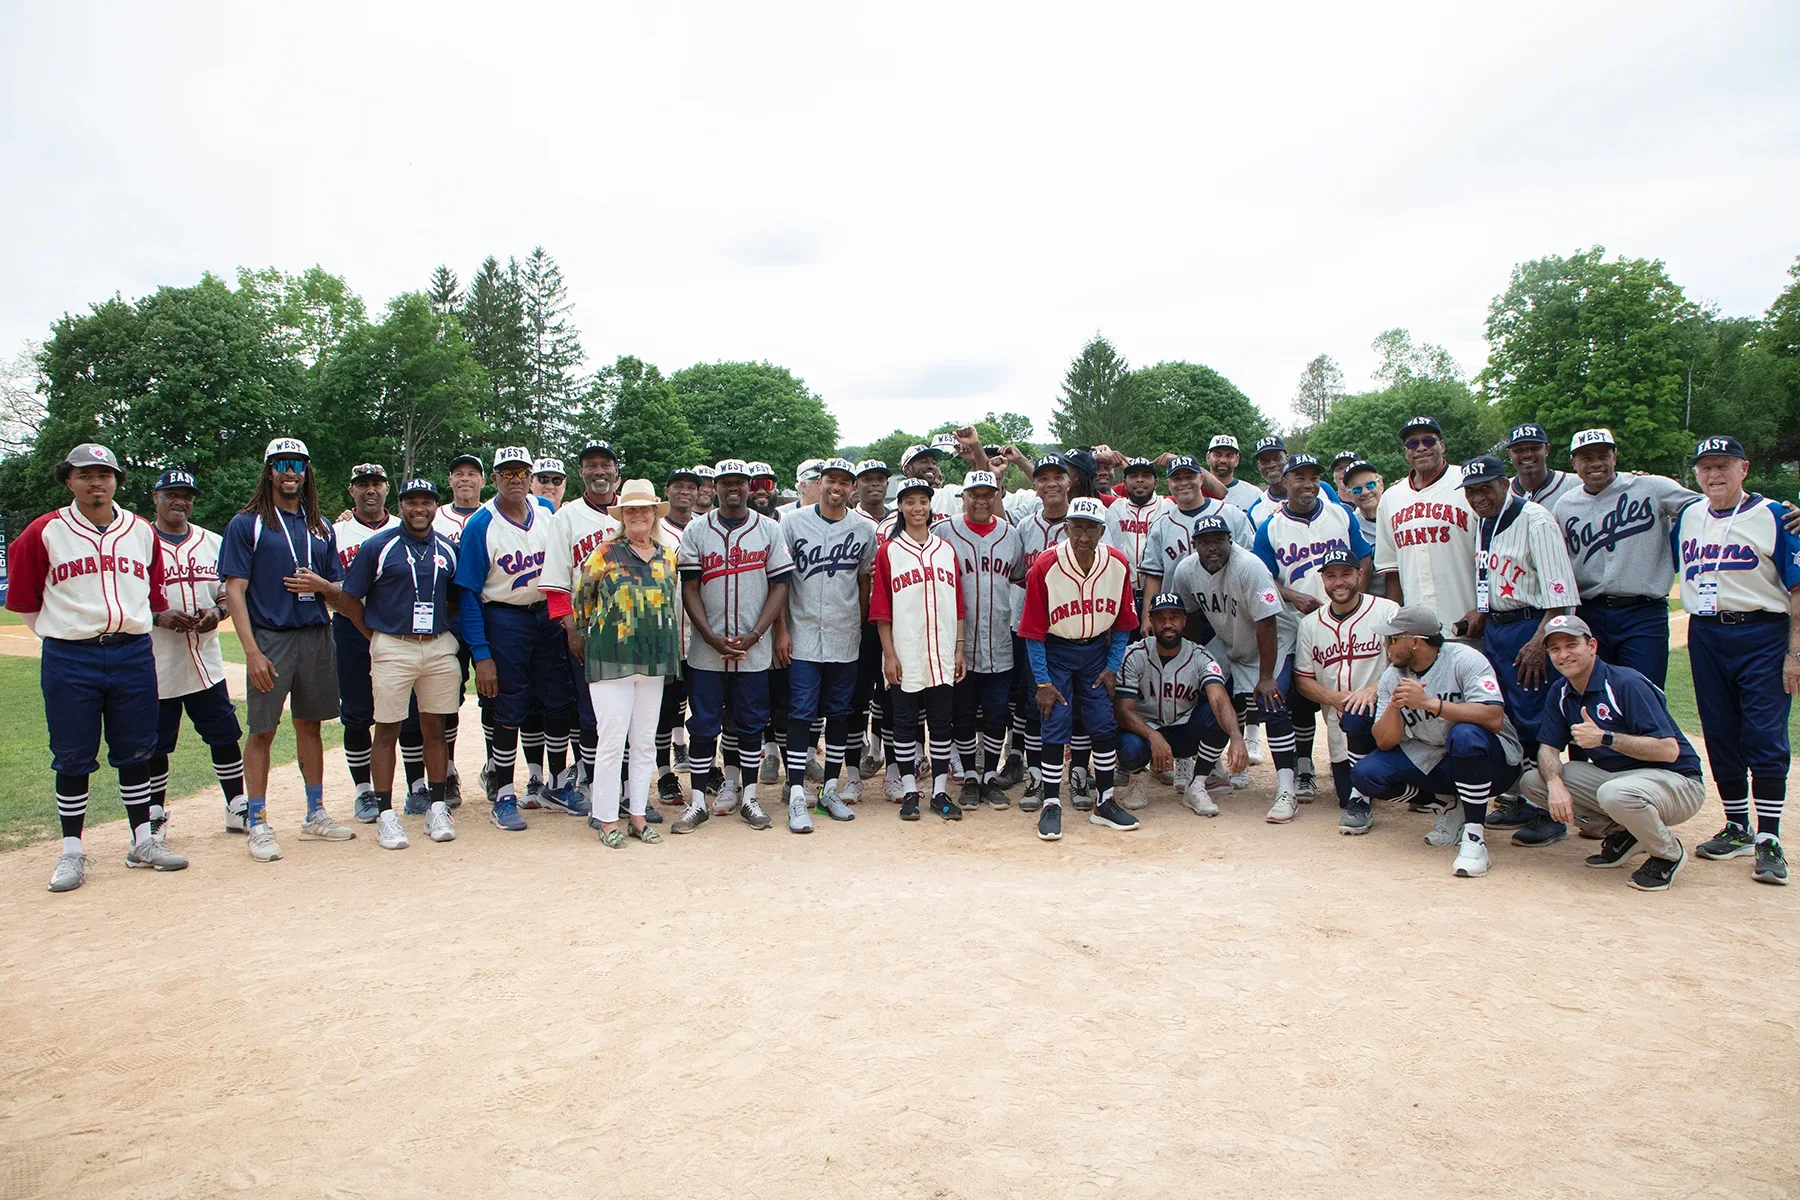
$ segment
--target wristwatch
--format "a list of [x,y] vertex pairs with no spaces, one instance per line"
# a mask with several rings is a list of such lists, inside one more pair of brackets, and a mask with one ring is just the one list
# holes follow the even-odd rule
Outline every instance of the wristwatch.
[[1614,734],[1610,731],[1603,732],[1600,744],[1604,747],[1612,747],[1614,743]]

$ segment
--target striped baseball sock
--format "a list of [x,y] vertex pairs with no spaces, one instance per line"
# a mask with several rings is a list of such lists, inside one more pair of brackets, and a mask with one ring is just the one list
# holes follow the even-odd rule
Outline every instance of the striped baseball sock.
[[1203,731],[1196,751],[1194,776],[1197,781],[1202,781],[1209,776],[1228,745],[1228,738],[1222,730],[1212,728]]
[[58,772],[55,781],[55,795],[64,853],[80,853],[89,791],[89,776]]
[[[825,747],[823,765],[823,777],[826,784],[836,781],[845,767],[848,755],[847,746],[850,722],[848,717],[832,717],[826,719],[823,733]],[[854,759],[847,760],[854,765]]]
[[399,752],[403,767],[408,791],[415,789],[425,780],[424,751],[424,740],[421,732],[403,727],[399,732],[397,741]]
[[667,773],[671,764],[672,730],[659,729],[656,735],[655,742],[656,764],[659,774]]
[[491,778],[497,782],[497,802],[509,799],[516,799],[515,784],[515,769],[519,736],[519,728],[512,726],[496,726],[493,735],[491,759],[492,767]]
[[784,752],[784,760],[789,788],[804,788],[806,768],[811,747],[810,742],[814,722],[790,717]]
[[166,795],[169,765],[167,755],[158,754],[151,759],[149,764],[150,774],[150,820],[154,831],[160,831],[166,822]]
[[1045,743],[1042,748],[1040,766],[1043,789],[1044,805],[1054,804],[1060,805],[1060,790],[1063,774],[1064,746]]
[[211,756],[216,778],[228,804],[244,794],[244,769],[242,756],[238,743],[234,742],[211,746]]
[[153,833],[150,817],[150,765],[146,762],[118,768],[120,797],[126,812],[134,846],[141,846],[149,842]]
[[528,716],[519,729],[519,750],[527,768],[529,781],[541,784],[543,777],[543,759],[545,744],[544,719],[542,715]]
[[1113,799],[1117,762],[1116,737],[1095,738],[1092,752],[1093,774],[1096,805]]
[[742,797],[745,802],[756,800],[760,763],[763,755],[763,732],[740,735],[738,760],[741,779]]
[[985,731],[981,736],[983,759],[981,778],[983,783],[995,783],[1002,762],[1005,742],[1005,725],[996,728]]
[[1783,811],[1785,798],[1786,778],[1782,777],[1757,777],[1752,780],[1752,790],[1756,815],[1757,841],[1779,839],[1780,821]]
[[545,748],[547,777],[555,785],[560,784],[568,763],[568,754],[572,731],[568,715],[560,715],[546,720]]
[[690,740],[689,753],[691,804],[704,806],[707,786],[714,782],[714,759],[716,747],[716,737],[694,735]]
[[933,781],[933,796],[947,793],[950,763],[953,750],[953,741],[948,738],[940,739],[936,730],[929,730],[929,749],[934,770]]
[[1452,774],[1463,811],[1465,827],[1472,825],[1478,827],[1484,824],[1491,792],[1491,768],[1485,750],[1479,755],[1451,756]]
[[345,759],[355,790],[359,792],[369,788],[371,780],[372,737],[369,726],[354,726],[346,725],[343,729],[343,744]]

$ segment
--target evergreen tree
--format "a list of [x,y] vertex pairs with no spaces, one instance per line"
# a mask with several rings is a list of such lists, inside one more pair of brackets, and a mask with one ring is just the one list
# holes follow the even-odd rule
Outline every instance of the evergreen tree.
[[521,282],[516,261],[502,269],[494,256],[488,256],[471,280],[461,315],[462,332],[488,378],[488,391],[478,409],[478,418],[502,444],[524,433],[522,416],[527,403],[524,397],[524,382],[528,367]]
[[1134,444],[1140,427],[1142,394],[1126,361],[1103,335],[1096,334],[1072,363],[1065,377],[1062,394],[1051,422],[1054,435],[1064,446],[1105,444],[1116,449]]
[[456,273],[442,264],[433,272],[427,294],[433,313],[441,318],[458,315],[464,299]]
[[1344,395],[1344,378],[1341,370],[1329,355],[1321,354],[1307,364],[1297,388],[1294,400],[1295,408],[1302,420],[1310,424],[1322,421],[1334,403]]
[[552,257],[540,246],[535,248],[524,264],[522,293],[526,359],[524,424],[533,433],[533,446],[546,449],[567,443],[575,434],[571,418],[584,390],[579,372],[584,357],[578,334],[569,318],[571,307],[562,273]]

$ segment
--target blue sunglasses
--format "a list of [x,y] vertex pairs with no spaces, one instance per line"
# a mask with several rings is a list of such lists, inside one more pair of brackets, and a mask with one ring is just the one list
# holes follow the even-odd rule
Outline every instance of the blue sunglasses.
[[304,474],[308,467],[307,460],[296,458],[282,458],[271,460],[269,464],[272,471],[279,473]]

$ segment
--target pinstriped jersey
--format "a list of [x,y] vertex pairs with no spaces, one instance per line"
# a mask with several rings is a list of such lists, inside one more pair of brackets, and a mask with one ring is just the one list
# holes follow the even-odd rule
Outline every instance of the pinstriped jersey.
[[877,553],[870,602],[870,620],[890,622],[893,646],[902,668],[901,690],[910,693],[954,683],[958,625],[963,613],[957,557],[950,543],[930,533],[922,544],[903,533],[883,543]]
[[1276,669],[1294,649],[1296,624],[1292,612],[1281,603],[1272,575],[1258,557],[1250,551],[1233,544],[1226,565],[1216,574],[1204,569],[1197,555],[1189,555],[1177,568],[1168,589],[1180,594],[1187,612],[1204,612],[1215,631],[1217,650],[1211,652],[1232,668],[1234,692],[1244,693],[1253,689],[1261,668],[1256,629],[1260,619],[1275,617],[1277,634]]
[[1125,655],[1119,679],[1119,695],[1136,695],[1136,714],[1154,730],[1182,723],[1204,699],[1205,686],[1214,685],[1231,690],[1223,668],[1203,648],[1184,639],[1174,656],[1165,658],[1153,637],[1134,642]]
[[1040,509],[1020,518],[1016,523],[1018,529],[1022,556],[1029,567],[1046,550],[1061,544],[1065,536],[1065,517],[1049,518]]
[[1373,550],[1365,541],[1356,515],[1339,505],[1326,502],[1321,495],[1310,514],[1303,516],[1293,513],[1286,503],[1278,505],[1257,530],[1254,546],[1255,552],[1279,583],[1323,601],[1327,596],[1316,565],[1328,551],[1343,549],[1359,560],[1370,556]]
[[1191,551],[1192,527],[1203,516],[1218,515],[1226,522],[1233,542],[1247,549],[1253,547],[1254,530],[1245,514],[1235,505],[1225,501],[1208,500],[1197,509],[1182,510],[1172,505],[1154,521],[1135,568],[1139,571],[1159,576],[1166,585],[1178,565]]
[[969,672],[985,673],[1007,672],[1013,669],[1012,636],[1015,591],[1025,583],[1026,569],[1018,531],[1007,521],[996,519],[985,531],[975,528],[964,515],[939,523],[932,531],[952,546],[957,558],[963,602],[965,655]]
[[542,590],[572,595],[580,566],[593,551],[619,534],[621,527],[618,521],[600,508],[588,501],[585,493],[565,504],[549,517],[549,536],[546,543],[543,573],[538,583]]
[[[692,519],[683,531],[678,553],[678,566],[683,580],[697,577],[709,628],[720,638],[747,636],[754,629],[768,599],[771,584],[788,576],[793,564],[778,522],[747,509],[745,521],[732,528],[716,510]],[[716,671],[767,672],[772,665],[773,647],[769,638],[757,640],[743,660],[728,664],[694,629],[689,631],[688,664],[695,668]]]
[[1563,536],[1554,516],[1541,505],[1512,496],[1496,520],[1482,520],[1477,531],[1476,582],[1485,574],[1488,583],[1489,611],[1505,612],[1528,608],[1567,608],[1579,603],[1579,594]]
[[[225,593],[219,570],[219,556],[222,543],[219,535],[192,524],[179,540],[157,529],[156,539],[161,557],[164,596],[170,610],[193,616],[217,607]],[[150,632],[157,672],[159,697],[166,699],[184,696],[213,687],[226,677],[217,628],[206,633],[185,633],[153,626]]]
[[1363,594],[1355,608],[1345,615],[1336,614],[1329,602],[1301,619],[1298,626],[1294,674],[1313,678],[1323,687],[1339,691],[1356,691],[1376,683],[1387,665],[1383,639],[1375,630],[1398,610],[1398,606],[1384,598]]
[[1131,581],[1132,574],[1122,555],[1104,543],[1096,547],[1091,569],[1082,570],[1073,546],[1065,542],[1054,550],[1040,554],[1028,571],[1021,617],[1020,636],[1041,642],[1048,636],[1070,640],[1087,639],[1117,631],[1128,632],[1138,627]]
[[1135,574],[1143,561],[1143,551],[1153,525],[1159,517],[1175,508],[1173,502],[1167,497],[1153,495],[1147,504],[1138,505],[1128,497],[1121,497],[1107,509],[1106,542],[1122,553]]
[[1717,582],[1716,612],[1787,612],[1789,589],[1800,582],[1800,541],[1786,532],[1781,505],[1753,493],[1745,495],[1734,512],[1714,512],[1703,497],[1683,508],[1671,529],[1671,543],[1678,567],[1683,607],[1690,613],[1701,612],[1700,583]]

